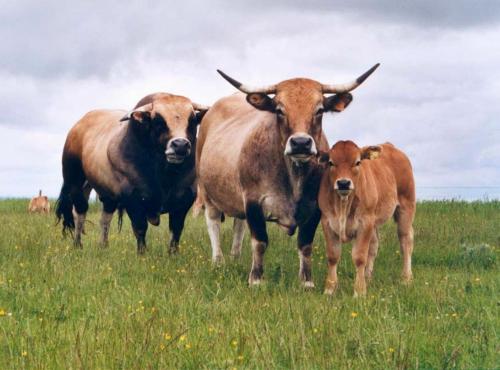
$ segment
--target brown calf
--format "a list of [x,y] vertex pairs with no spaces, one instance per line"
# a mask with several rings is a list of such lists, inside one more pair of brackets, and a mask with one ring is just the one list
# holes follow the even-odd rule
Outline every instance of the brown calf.
[[415,212],[415,185],[410,161],[405,154],[389,143],[361,148],[351,141],[338,141],[327,154],[322,155],[322,162],[328,161],[328,167],[323,176],[319,193],[319,204],[322,214],[321,220],[326,242],[326,250],[328,262],[328,270],[325,287],[325,294],[333,294],[338,286],[337,267],[340,257],[342,244],[353,240],[352,258],[356,268],[356,275],[354,287],[354,296],[366,294],[366,278],[371,279],[374,262],[378,249],[378,228],[393,215],[398,227],[398,234],[403,261],[402,281],[408,282],[412,279],[411,258],[413,247],[413,223]]
[[30,213],[34,213],[38,212],[46,214],[50,213],[50,203],[47,196],[43,196],[41,189],[38,196],[32,198],[29,204],[28,210]]

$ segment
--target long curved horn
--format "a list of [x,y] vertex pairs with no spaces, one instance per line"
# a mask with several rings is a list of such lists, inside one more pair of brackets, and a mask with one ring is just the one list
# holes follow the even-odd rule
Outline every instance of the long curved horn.
[[192,103],[193,109],[197,111],[206,111],[211,108],[208,106],[200,104],[193,102]]
[[377,63],[371,68],[355,80],[349,83],[343,84],[337,84],[329,85],[323,84],[322,89],[323,93],[345,93],[353,90],[363,83],[375,70],[379,67],[380,63]]
[[220,70],[218,68],[217,71],[222,77],[239,90],[245,93],[249,94],[253,93],[274,94],[276,93],[276,85],[263,86],[259,87],[254,87],[247,85],[245,85],[238,81],[232,78]]

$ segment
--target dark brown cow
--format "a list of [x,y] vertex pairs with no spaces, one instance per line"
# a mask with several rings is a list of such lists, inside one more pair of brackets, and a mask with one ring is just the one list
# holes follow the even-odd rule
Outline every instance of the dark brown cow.
[[328,169],[323,175],[319,195],[319,204],[322,214],[321,220],[326,242],[326,250],[328,262],[328,271],[325,287],[325,294],[333,294],[338,285],[337,266],[340,259],[341,244],[353,240],[352,258],[356,268],[354,291],[355,296],[366,294],[366,280],[371,278],[379,241],[378,228],[392,216],[397,222],[401,253],[403,258],[402,278],[406,283],[412,279],[411,258],[413,247],[413,230],[412,225],[415,212],[415,185],[410,161],[405,154],[389,143],[361,148],[351,141],[338,141],[324,158],[328,163]]
[[[307,287],[313,287],[311,275],[311,245],[321,215],[317,205],[317,196],[322,170],[317,161],[317,150],[328,148],[327,141],[322,131],[322,117],[324,112],[341,112],[352,100],[352,95],[348,93],[359,85],[377,68],[377,64],[354,82],[344,85],[325,85],[309,79],[302,78],[287,80],[273,86],[254,88],[244,85],[219,71],[223,77],[242,92],[219,100],[205,116],[200,127],[197,152],[197,170],[201,195],[206,209],[205,214],[212,247],[212,258],[214,262],[222,260],[219,237],[220,224],[222,214],[236,218],[234,227],[235,231],[232,254],[238,255],[244,228],[243,218],[247,220],[251,235],[253,261],[249,279],[250,285],[259,284],[263,273],[263,255],[268,243],[266,221],[277,222],[292,236],[298,226],[298,243],[300,262],[300,278]],[[329,93],[336,95],[324,97]]]
[[38,212],[46,214],[50,213],[50,203],[47,196],[43,196],[41,191],[40,189],[38,196],[32,198],[29,204],[28,209],[29,213],[34,213]]
[[[156,93],[143,98],[131,112],[122,111],[98,110],[89,112],[70,130],[64,148],[62,161],[64,182],[61,191],[56,212],[59,219],[63,218],[63,230],[75,229],[74,241],[76,246],[81,246],[81,236],[88,207],[88,194],[94,188],[103,204],[102,222],[102,244],[107,246],[109,225],[114,212],[117,208],[127,210],[137,241],[138,252],[143,253],[146,247],[145,239],[148,223],[159,225],[161,213],[168,213],[171,233],[170,252],[176,252],[186,215],[196,196],[194,158],[197,125],[208,108],[195,104],[185,97],[164,93]],[[74,207],[76,224],[72,211]]]

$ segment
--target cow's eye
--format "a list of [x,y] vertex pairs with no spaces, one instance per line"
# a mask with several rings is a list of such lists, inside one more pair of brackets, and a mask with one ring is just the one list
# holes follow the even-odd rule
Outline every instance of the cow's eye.
[[282,109],[278,107],[276,109],[276,114],[279,116],[284,116],[284,113]]
[[317,112],[316,110],[316,115],[322,115],[324,112],[324,108],[318,108]]
[[361,161],[359,159],[357,162],[356,160],[355,166],[360,166],[361,165]]
[[335,165],[333,161],[331,160],[329,160],[328,163],[330,167],[334,167]]

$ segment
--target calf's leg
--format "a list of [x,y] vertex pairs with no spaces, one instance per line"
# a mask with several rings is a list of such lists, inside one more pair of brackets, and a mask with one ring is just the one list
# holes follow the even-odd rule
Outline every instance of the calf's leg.
[[326,252],[328,268],[326,277],[324,294],[330,295],[334,294],[338,287],[337,267],[341,257],[341,242],[337,234],[336,235],[330,227],[328,220],[324,217],[322,217],[321,221],[325,239],[326,245]]
[[400,250],[403,260],[402,279],[406,284],[412,280],[412,261],[411,261],[413,249],[413,225],[412,227],[415,211],[415,205],[411,202],[401,202],[396,211],[394,217],[397,223],[397,229],[400,246]]
[[356,274],[354,288],[354,297],[362,296],[366,296],[366,284],[365,271],[367,263],[368,257],[369,247],[370,241],[374,232],[374,227],[368,224],[363,229],[359,231],[352,249],[352,259],[356,269]]
[[369,244],[368,257],[366,266],[365,271],[365,276],[369,282],[370,279],[371,280],[373,272],[375,259],[378,253],[379,243],[379,233],[377,228],[374,228],[374,231],[370,240]]

